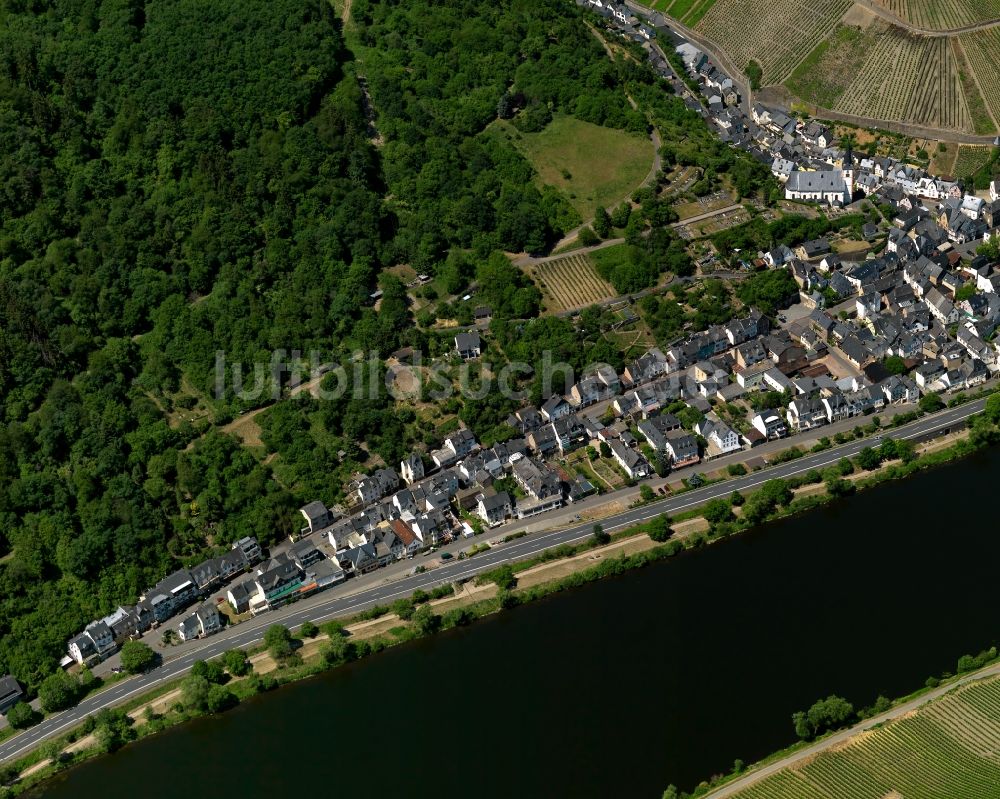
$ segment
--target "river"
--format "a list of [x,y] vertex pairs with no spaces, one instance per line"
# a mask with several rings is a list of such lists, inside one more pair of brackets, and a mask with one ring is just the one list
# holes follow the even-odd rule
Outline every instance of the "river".
[[1000,560],[1000,539],[990,498],[1000,473],[1000,452],[994,450],[677,558],[495,616],[466,628],[395,648],[367,660],[255,699],[222,716],[197,720],[66,772],[38,792],[47,799],[137,797],[144,799],[253,799],[286,794],[379,797],[657,797],[671,781],[686,790],[713,773],[728,771],[736,757],[750,762],[795,741],[790,716],[821,696],[838,693],[861,705],[912,691],[929,676],[953,668],[959,655],[986,647],[997,639],[996,567]]

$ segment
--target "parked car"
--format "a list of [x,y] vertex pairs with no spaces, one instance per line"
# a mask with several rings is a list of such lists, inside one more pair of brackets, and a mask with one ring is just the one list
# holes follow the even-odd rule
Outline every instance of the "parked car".
[[449,552],[442,552],[441,557],[440,555],[441,560],[448,560],[452,559],[453,555]]

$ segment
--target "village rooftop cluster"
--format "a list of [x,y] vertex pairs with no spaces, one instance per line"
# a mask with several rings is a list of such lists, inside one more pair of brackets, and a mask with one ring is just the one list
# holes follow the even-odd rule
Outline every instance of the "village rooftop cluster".
[[[963,193],[959,185],[888,158],[858,157],[837,147],[828,129],[815,122],[806,124],[756,104],[746,118],[732,81],[694,46],[679,39],[656,14],[643,25],[626,6],[582,0],[648,47],[654,67],[731,142],[770,163],[790,199],[849,205],[856,190],[895,210],[882,256],[853,261],[834,254],[825,239],[755,254],[751,267],[789,270],[800,290],[786,302],[799,310],[791,321],[779,316],[780,326],[752,307],[727,323],[694,333],[662,349],[653,348],[618,373],[604,365],[538,407],[523,407],[506,420],[517,435],[486,449],[464,427],[447,436],[438,450],[413,453],[398,466],[355,477],[344,504],[331,508],[316,500],[299,509],[305,524],[285,549],[266,561],[255,539],[243,538],[226,554],[171,574],[144,594],[135,606],[120,607],[69,641],[67,663],[91,664],[111,655],[123,641],[173,620],[181,641],[212,634],[223,626],[217,606],[224,596],[236,614],[259,613],[463,536],[575,503],[598,490],[584,472],[567,466],[567,456],[584,447],[600,449],[629,483],[757,447],[762,443],[878,411],[887,405],[914,403],[924,394],[962,391],[982,384],[1000,368],[1000,349],[994,339],[1000,323],[1000,271],[974,249],[999,234],[1000,185],[993,183],[988,200]],[[668,38],[707,97],[704,105],[692,99],[655,42]],[[485,345],[478,331],[457,334],[454,357],[466,361],[480,359]],[[16,682],[0,700],[15,695]],[[887,370],[888,359],[903,369]],[[203,600],[222,589],[215,602]]]

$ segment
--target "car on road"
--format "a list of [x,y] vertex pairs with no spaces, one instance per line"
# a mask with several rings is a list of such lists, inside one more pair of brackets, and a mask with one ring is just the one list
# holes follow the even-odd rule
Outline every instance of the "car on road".
[[452,559],[453,555],[449,552],[442,552],[441,557],[440,555],[441,560],[448,560]]

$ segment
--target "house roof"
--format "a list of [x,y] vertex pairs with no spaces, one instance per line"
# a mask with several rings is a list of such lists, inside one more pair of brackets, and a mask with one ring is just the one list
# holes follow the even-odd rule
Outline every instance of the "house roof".
[[456,348],[460,351],[469,351],[481,348],[481,340],[478,332],[472,331],[459,333],[455,338]]
[[805,192],[846,193],[846,183],[843,171],[839,170],[826,170],[822,171],[797,171],[790,174],[785,188],[790,191]]

